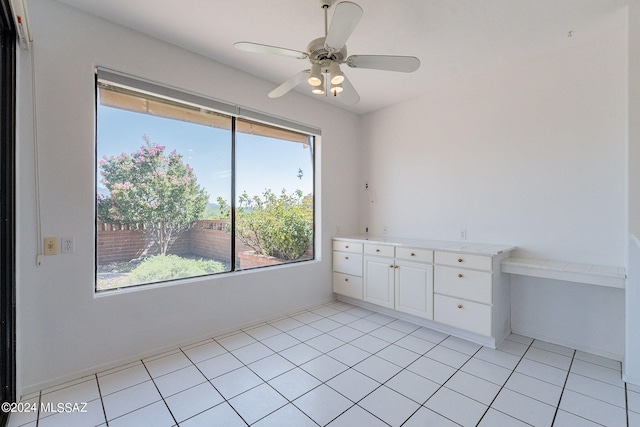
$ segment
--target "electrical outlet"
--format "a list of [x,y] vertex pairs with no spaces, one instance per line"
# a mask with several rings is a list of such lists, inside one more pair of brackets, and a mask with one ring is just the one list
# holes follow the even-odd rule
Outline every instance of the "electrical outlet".
[[61,240],[61,253],[73,253],[75,250],[74,239],[71,237],[62,237]]
[[55,237],[45,237],[44,240],[44,255],[57,255],[58,251],[58,245],[57,238]]

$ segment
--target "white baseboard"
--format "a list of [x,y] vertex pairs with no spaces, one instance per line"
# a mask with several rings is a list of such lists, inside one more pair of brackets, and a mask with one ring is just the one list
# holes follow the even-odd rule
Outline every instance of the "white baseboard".
[[583,345],[579,343],[567,340],[558,339],[558,338],[525,329],[520,329],[516,328],[512,329],[512,333],[547,342],[563,346],[599,356],[622,362],[624,357],[622,354],[615,353]]

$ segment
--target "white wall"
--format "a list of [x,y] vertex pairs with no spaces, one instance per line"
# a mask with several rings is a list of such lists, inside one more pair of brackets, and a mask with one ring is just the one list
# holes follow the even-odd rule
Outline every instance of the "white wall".
[[[21,51],[19,59],[18,174],[18,327],[19,389],[26,393],[77,375],[139,358],[171,347],[320,303],[332,299],[330,238],[339,225],[344,233],[355,232],[358,222],[357,189],[360,140],[358,116],[295,93],[278,100],[269,100],[266,95],[275,85],[189,52],[104,21],[49,0],[29,1],[30,22],[34,43],[42,216],[43,236],[74,236],[76,253],[46,257],[43,266],[35,266],[37,249],[32,138],[30,60],[28,52]],[[94,296],[94,68],[97,64],[137,76],[320,127],[322,132],[319,156],[321,197],[320,202],[320,261],[262,271],[187,282],[182,284],[100,297]]]
[[629,49],[628,53],[629,69],[628,79],[629,91],[629,105],[628,118],[629,122],[628,147],[628,167],[629,231],[634,237],[629,238],[628,275],[626,294],[626,321],[624,374],[626,381],[640,385],[640,311],[638,307],[640,303],[640,240],[640,183],[640,5],[636,2],[629,5]]
[[[376,235],[387,225],[389,235],[457,240],[461,229],[467,229],[469,241],[516,245],[518,256],[593,264],[624,266],[626,253],[626,45],[625,13],[616,15],[619,31],[597,40],[585,41],[577,38],[573,47],[515,64],[495,72],[437,90],[363,117],[363,171],[361,187],[368,181],[370,197],[360,190],[365,222]],[[553,341],[621,358],[624,350],[623,328],[624,298],[620,291],[599,289],[592,286],[556,283],[539,279],[526,279],[514,275],[512,281],[512,325],[518,330]],[[603,327],[580,331],[581,325],[565,320],[585,318],[590,312]],[[590,311],[600,303],[602,309]],[[551,304],[556,299],[564,304]]]

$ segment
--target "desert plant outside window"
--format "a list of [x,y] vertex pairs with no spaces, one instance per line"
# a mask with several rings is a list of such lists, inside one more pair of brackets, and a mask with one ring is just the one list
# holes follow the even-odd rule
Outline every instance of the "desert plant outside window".
[[106,290],[310,260],[314,259],[315,210],[314,205],[314,142],[319,130],[284,119],[99,68],[96,75],[96,292]]

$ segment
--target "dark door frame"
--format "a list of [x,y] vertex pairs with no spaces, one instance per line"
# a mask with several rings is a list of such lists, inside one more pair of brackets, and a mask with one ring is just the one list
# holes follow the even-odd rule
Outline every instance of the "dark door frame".
[[[16,83],[16,32],[9,0],[0,0],[0,163],[0,332],[0,402],[16,402],[16,322],[15,245],[15,213],[16,209],[15,196],[15,129],[16,103],[15,99]],[[0,425],[6,425],[8,413],[0,411]]]

